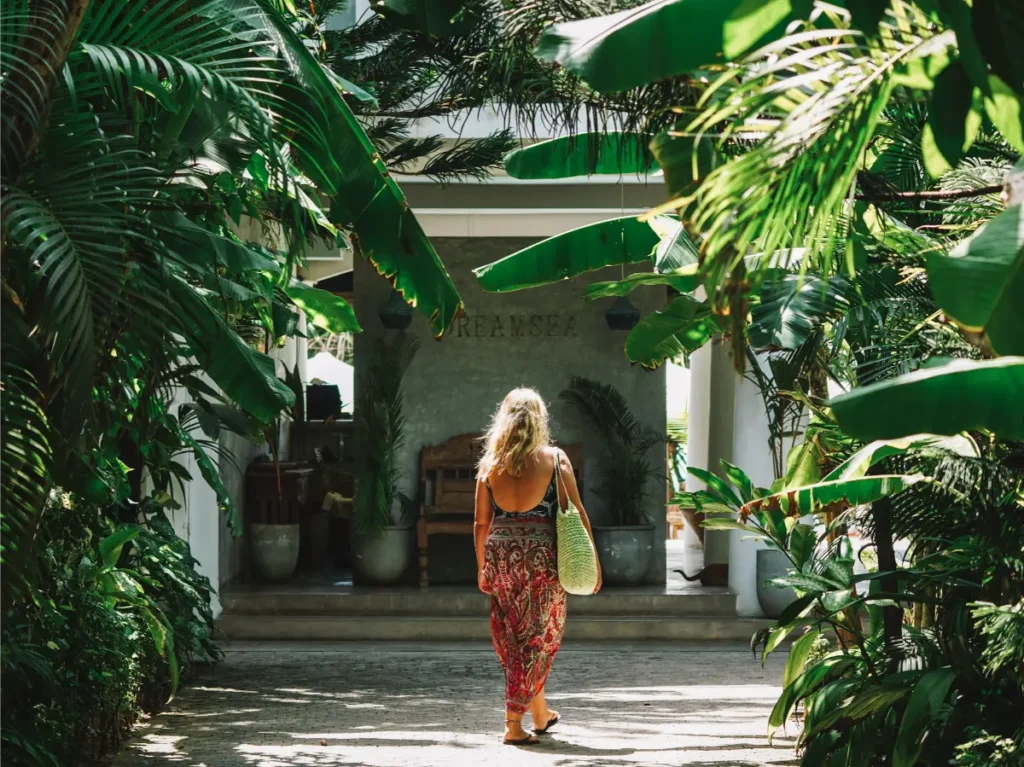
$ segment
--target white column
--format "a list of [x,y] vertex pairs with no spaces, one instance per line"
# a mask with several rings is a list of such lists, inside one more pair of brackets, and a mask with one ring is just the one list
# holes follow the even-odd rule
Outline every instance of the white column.
[[[769,487],[774,480],[774,469],[768,441],[769,429],[762,396],[756,384],[736,374],[732,442],[732,463],[746,472],[756,486]],[[763,615],[757,600],[756,552],[766,547],[761,541],[743,540],[747,536],[743,531],[734,530],[730,532],[729,553],[729,587],[737,596],[737,613],[742,616],[755,617]],[[762,364],[762,370],[771,375],[766,365]]]

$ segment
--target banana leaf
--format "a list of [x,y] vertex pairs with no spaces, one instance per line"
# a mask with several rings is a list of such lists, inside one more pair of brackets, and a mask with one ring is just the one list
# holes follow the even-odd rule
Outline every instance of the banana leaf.
[[642,134],[617,132],[602,133],[588,133],[543,141],[511,152],[504,159],[505,170],[510,176],[520,179],[553,179],[597,175],[618,175],[633,174],[642,175],[657,167],[646,147],[649,137]]
[[760,288],[760,301],[751,311],[751,323],[748,329],[748,339],[754,348],[777,348],[789,350],[799,348],[832,312],[846,303],[841,291],[844,281],[838,278],[828,279],[813,275],[787,274],[776,279],[765,282]]
[[[297,161],[305,174],[331,198],[330,222],[354,229],[353,247],[390,281],[407,302],[429,318],[433,334],[441,336],[464,306],[445,268],[412,212],[399,186],[390,175],[380,156],[331,78],[273,6],[272,0],[255,0],[262,14],[245,18],[247,22],[271,37],[276,43],[285,64],[297,87],[287,92],[290,99],[309,111],[309,122],[318,129],[297,133]],[[440,11],[431,4],[432,15]]]
[[352,307],[345,299],[330,292],[307,285],[298,280],[293,279],[284,291],[294,303],[305,312],[309,320],[315,325],[332,333],[350,332],[359,333],[361,329]]
[[508,292],[545,285],[608,266],[642,262],[649,259],[651,251],[659,242],[658,236],[649,224],[639,221],[634,215],[583,226],[546,239],[497,261],[474,270],[482,288],[491,292]]
[[984,225],[971,237],[961,242],[947,255],[940,252],[929,253],[927,263],[929,285],[939,305],[968,334],[978,339],[999,355],[1024,355],[1024,205],[1016,204],[1009,207]]
[[834,399],[830,404],[834,415],[844,432],[860,440],[893,439],[921,433],[952,435],[968,430],[987,429],[1002,437],[1024,440],[1024,408],[1018,405],[1024,401],[1024,357],[1008,357],[986,361],[960,360],[938,367],[924,369],[866,387],[857,388]]
[[630,362],[639,364],[648,369],[655,369],[666,360],[676,357],[685,352],[692,352],[704,345],[712,336],[721,331],[721,326],[710,305],[706,302],[700,302],[689,296],[684,295],[676,298],[664,308],[646,316],[631,330],[625,344],[625,353]]
[[709,138],[689,135],[680,129],[672,129],[659,134],[651,141],[650,148],[663,173],[669,199],[684,197],[694,192],[699,185],[717,165],[718,155],[713,143]]
[[[554,24],[541,33],[535,52],[540,58],[556,62],[580,77],[599,92],[618,92],[696,70],[705,65],[720,64],[753,48],[761,41],[775,38],[792,19],[805,16],[811,9],[811,0],[769,0],[753,3],[748,0],[658,0],[639,7],[603,16]],[[679,36],[685,30],[685,41]]]
[[755,511],[766,509],[780,509],[790,516],[801,516],[812,513],[823,507],[839,505],[845,508],[871,503],[894,494],[924,479],[923,475],[878,475],[850,479],[825,481],[808,486],[784,491],[749,502],[741,507],[741,515],[746,516]]
[[693,291],[701,284],[702,278],[692,269],[693,273],[676,273],[660,274],[652,272],[641,272],[630,275],[621,280],[593,283],[587,287],[584,293],[584,299],[588,301],[602,298],[624,296],[628,294],[638,287],[653,286],[668,286],[681,293],[688,293]]

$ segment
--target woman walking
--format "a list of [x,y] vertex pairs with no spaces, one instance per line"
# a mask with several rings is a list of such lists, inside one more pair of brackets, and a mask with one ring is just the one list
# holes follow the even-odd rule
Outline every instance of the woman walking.
[[[555,533],[555,514],[570,501],[577,507],[592,540],[590,525],[583,509],[572,468],[564,452],[551,446],[547,410],[537,391],[523,387],[510,392],[500,404],[485,438],[485,449],[478,468],[475,511],[475,539],[479,588],[491,597],[491,636],[505,675],[505,744],[532,745],[540,742],[522,728],[522,718],[530,710],[535,734],[545,734],[559,719],[558,713],[548,708],[543,690],[554,658],[560,646],[566,615],[566,595],[558,579]],[[599,569],[597,589],[601,586]]]

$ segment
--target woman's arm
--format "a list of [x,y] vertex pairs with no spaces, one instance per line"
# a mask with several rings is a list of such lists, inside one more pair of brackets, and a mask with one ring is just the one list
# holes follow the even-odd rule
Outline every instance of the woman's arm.
[[[557,450],[559,475],[561,480],[559,491],[559,502],[561,507],[565,508],[567,501],[571,501],[579,512],[584,526],[588,533],[595,548],[595,558],[596,556],[596,546],[590,522],[582,503],[571,463],[563,450]],[[598,584],[595,593],[601,588],[603,582],[600,561],[597,560]]]
[[482,590],[484,590],[484,583],[482,577],[485,561],[485,546],[491,524],[493,513],[490,501],[489,490],[482,479],[478,479],[476,486],[475,497],[474,543],[477,561],[478,581]]

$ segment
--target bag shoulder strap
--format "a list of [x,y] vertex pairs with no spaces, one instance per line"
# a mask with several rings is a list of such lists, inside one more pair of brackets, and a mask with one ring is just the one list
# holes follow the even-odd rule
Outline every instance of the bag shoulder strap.
[[[556,491],[556,503],[560,512],[568,508],[569,504],[569,499],[567,490],[564,481],[561,476],[561,458],[564,454],[561,449],[556,448],[555,465]],[[561,491],[565,488],[566,502],[564,507],[561,500]]]

